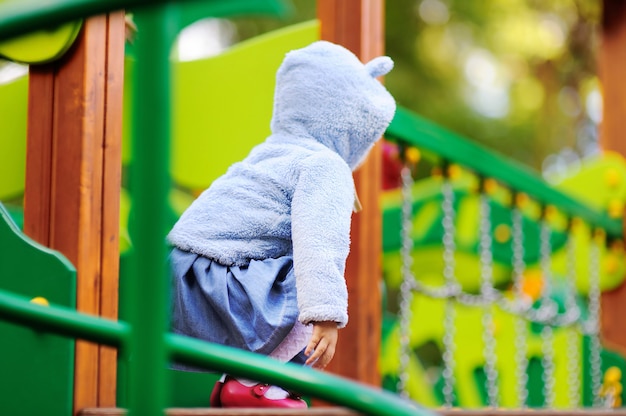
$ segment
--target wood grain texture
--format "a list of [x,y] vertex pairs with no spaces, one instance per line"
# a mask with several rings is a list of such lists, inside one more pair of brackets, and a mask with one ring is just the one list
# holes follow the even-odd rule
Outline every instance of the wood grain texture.
[[[166,409],[165,414],[168,416],[215,416],[223,415],[234,416],[333,416],[355,416],[361,414],[344,408],[334,407],[335,408],[316,409],[312,408],[306,409],[255,408],[174,408]],[[84,409],[79,416],[123,416],[127,414],[126,409],[114,408],[92,408]]]
[[[121,178],[122,130],[122,109],[124,80],[125,12],[109,14],[106,37],[107,43],[106,54],[104,134],[103,151],[103,178],[101,256],[102,261],[100,299],[100,316],[112,319],[118,319],[119,261],[119,215]],[[99,359],[98,402],[99,406],[114,406],[116,403],[117,349],[100,346]]]
[[[271,415],[290,416],[322,415],[335,416],[347,416],[361,414],[344,408],[334,407],[332,408],[318,409],[312,408],[299,410],[279,409],[226,408],[222,409],[214,408],[175,408],[167,409],[165,413],[168,416],[206,416],[221,415],[244,416],[267,416]],[[466,410],[462,409],[451,409],[441,408],[439,409],[429,409],[434,413],[443,416],[626,416],[626,411],[622,409],[581,409],[569,410],[563,409],[559,410],[539,409],[498,409],[490,408]],[[110,409],[85,409],[80,416],[124,416],[127,412],[123,409],[108,408]]]
[[[120,153],[124,40],[123,15],[118,13],[110,18],[105,15],[86,20],[77,41],[61,59],[45,66],[31,66],[25,202],[25,230],[32,238],[64,254],[77,268],[77,309],[82,312],[114,318],[117,313],[117,296],[120,171],[121,163]],[[115,354],[92,343],[77,341],[75,357],[75,383],[74,408],[115,404]]]
[[49,246],[49,230],[51,179],[54,83],[55,66],[51,65],[39,66],[31,65],[29,69],[29,86],[26,165],[24,206],[24,232],[36,241],[46,246]]
[[[347,261],[346,275],[349,297],[349,325],[341,330],[336,355],[329,367],[329,371],[369,384],[380,386],[380,376],[378,367],[381,333],[381,237],[381,215],[379,207],[379,200],[381,185],[381,159],[380,146],[376,145],[372,151],[367,161],[354,175],[358,195],[363,205],[363,210],[353,215],[352,222],[351,251]],[[383,54],[383,42],[384,2],[380,0],[319,0],[318,5],[318,17],[321,22],[321,38],[344,46],[352,51],[364,62]]]
[[[623,80],[623,74],[626,67],[626,4],[620,0],[603,0],[602,38],[598,58],[598,62],[603,94],[603,117],[600,128],[600,142],[604,150],[614,151],[626,157],[626,141],[623,137],[623,133],[626,129],[626,84]],[[626,333],[623,329],[623,317],[626,313],[626,286],[623,282],[618,288],[602,294],[601,313],[603,343],[608,347],[616,350],[626,355]]]

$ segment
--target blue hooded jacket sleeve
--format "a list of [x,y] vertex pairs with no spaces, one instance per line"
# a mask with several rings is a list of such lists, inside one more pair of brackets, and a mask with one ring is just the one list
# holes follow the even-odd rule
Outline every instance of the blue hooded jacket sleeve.
[[300,313],[299,320],[304,323],[315,321],[336,321],[342,328],[348,321],[347,308],[347,290],[344,278],[345,263],[349,250],[350,221],[355,198],[354,187],[350,170],[343,160],[329,152],[317,154],[304,161],[298,182],[292,199],[292,235],[298,304]]

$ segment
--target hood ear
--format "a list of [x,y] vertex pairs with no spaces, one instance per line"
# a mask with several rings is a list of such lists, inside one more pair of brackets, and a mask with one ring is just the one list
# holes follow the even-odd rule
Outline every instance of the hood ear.
[[374,78],[384,75],[391,71],[394,65],[393,61],[387,56],[381,56],[371,60],[365,64],[366,71]]

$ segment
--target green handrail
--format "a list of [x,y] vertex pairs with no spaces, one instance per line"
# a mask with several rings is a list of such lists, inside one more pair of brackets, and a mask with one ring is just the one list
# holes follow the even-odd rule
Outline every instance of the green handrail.
[[[85,18],[118,10],[139,9],[155,6],[166,3],[193,3],[201,0],[145,0],[67,0],[57,1],[23,0],[19,2],[6,2],[0,5],[0,39],[6,39],[33,31]],[[283,0],[230,0],[226,1],[216,0],[202,0],[206,3],[215,3],[217,13],[225,13],[227,9],[230,14],[240,12],[249,12],[268,14],[279,16],[285,15],[290,9]]]
[[150,415],[159,414],[165,406],[169,382],[165,373],[167,358],[166,347],[162,341],[163,335],[167,330],[168,281],[167,252],[165,241],[168,225],[167,208],[170,185],[169,164],[170,130],[170,49],[176,35],[176,25],[175,5],[169,3],[156,7],[145,8],[135,14],[134,18],[141,30],[135,39],[136,55],[136,68],[132,82],[136,99],[133,103],[132,155],[136,155],[129,171],[129,181],[134,214],[128,228],[134,245],[129,266],[128,298],[133,300],[129,303],[127,318],[133,329],[129,341],[129,375],[128,392],[129,408],[136,414]]
[[525,193],[542,205],[552,205],[570,217],[576,217],[585,221],[594,228],[601,228],[605,230],[608,236],[619,238],[623,235],[622,219],[612,218],[605,213],[595,210],[571,197],[553,188],[526,167],[502,156],[490,151],[403,108],[398,108],[395,116],[385,134],[387,138],[425,149],[439,155],[448,162],[456,163],[472,170],[480,176],[487,178],[494,178],[509,187],[514,191]]
[[130,336],[131,329],[127,323],[105,319],[90,315],[79,313],[72,309],[55,305],[46,306],[33,303],[26,297],[0,289],[0,316],[4,320],[39,330],[43,330],[68,337],[74,337],[78,336],[84,340],[96,342],[115,347],[122,348]]
[[[435,416],[430,410],[420,407],[416,403],[407,401],[394,394],[337,376],[288,363],[280,364],[265,356],[170,333],[161,333],[161,338],[171,359],[181,362],[239,376],[250,377],[257,380],[280,385],[292,390],[357,410],[365,414],[378,415],[402,415]],[[27,297],[16,295],[0,289],[0,318],[18,324],[66,336],[79,338],[123,349],[131,335],[131,328],[128,324],[80,313],[68,308],[54,305],[46,306],[31,303]]]

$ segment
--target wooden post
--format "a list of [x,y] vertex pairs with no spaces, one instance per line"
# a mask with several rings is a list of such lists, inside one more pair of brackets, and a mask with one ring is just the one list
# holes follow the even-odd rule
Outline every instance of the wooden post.
[[[78,39],[64,57],[50,64],[30,67],[24,230],[31,238],[64,254],[77,267],[77,307],[81,312],[113,318],[117,318],[117,284],[119,260],[118,238],[120,185],[124,40],[124,12],[96,17],[86,20]],[[74,412],[86,407],[115,406],[116,354],[114,350],[78,340],[76,344]]]
[[[377,386],[381,384],[378,365],[381,337],[381,247],[382,223],[379,205],[380,190],[382,185],[382,167],[380,146],[376,145],[372,151],[367,161],[355,174],[357,192],[363,205],[363,210],[352,218],[351,252],[347,262],[346,276],[349,295],[349,325],[340,331],[338,347],[335,357],[329,367],[330,371],[349,378]],[[344,46],[352,51],[364,62],[384,53],[384,0],[318,0],[318,17],[321,22],[321,38]]]
[[[603,0],[603,6],[602,39],[599,56],[600,77],[603,85],[603,118],[600,130],[600,138],[602,146],[605,150],[612,150],[626,157],[626,141],[623,136],[626,126],[626,84],[623,80],[623,74],[626,67],[626,4],[621,0]],[[623,318],[626,314],[626,284],[622,283],[617,289],[602,294],[602,335],[605,345],[626,355],[626,332],[623,328]]]

